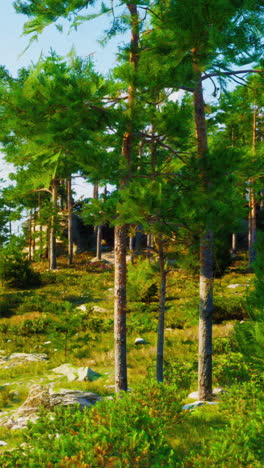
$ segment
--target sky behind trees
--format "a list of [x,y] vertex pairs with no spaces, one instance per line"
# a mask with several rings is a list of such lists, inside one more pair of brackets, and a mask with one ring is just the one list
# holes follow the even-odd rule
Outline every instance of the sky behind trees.
[[[80,26],[77,31],[73,31],[69,32],[69,24],[65,21],[63,33],[59,32],[55,26],[48,27],[39,38],[39,40],[34,42],[27,48],[29,41],[29,36],[23,36],[23,27],[26,17],[22,15],[16,14],[13,5],[13,0],[0,0],[0,65],[4,66],[15,76],[19,68],[25,67],[29,66],[32,62],[36,63],[42,53],[45,57],[52,48],[60,55],[65,56],[74,48],[77,55],[84,57],[92,56],[97,70],[102,73],[106,73],[111,68],[115,65],[117,47],[125,38],[120,37],[112,38],[104,48],[97,41],[103,38],[101,31],[107,28],[108,22],[106,16],[85,23]],[[4,162],[0,152],[0,178],[6,179],[10,170],[10,166]],[[75,188],[78,194],[81,195],[87,192],[87,185],[81,179],[77,179]]]

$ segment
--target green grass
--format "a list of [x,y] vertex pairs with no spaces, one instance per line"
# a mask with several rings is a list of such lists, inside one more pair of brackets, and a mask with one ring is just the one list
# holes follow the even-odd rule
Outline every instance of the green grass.
[[[177,411],[174,419],[172,394],[179,408],[187,399],[188,392],[197,390],[198,278],[178,269],[172,270],[168,275],[168,299],[167,303],[164,358],[165,368],[164,400],[159,390],[151,390],[147,402],[141,396],[143,387],[147,391],[150,379],[155,379],[158,302],[153,298],[151,303],[128,302],[127,327],[128,372],[129,386],[138,397],[137,403],[132,398],[131,405],[136,404],[140,414],[144,414],[142,426],[148,433],[147,424],[160,426],[160,417],[164,425],[163,431],[168,446],[167,463],[153,466],[190,467],[218,466],[228,468],[232,466],[260,467],[258,454],[254,461],[253,448],[247,459],[243,448],[243,422],[247,423],[249,413],[259,426],[259,420],[253,418],[253,406],[246,402],[252,395],[252,385],[262,382],[260,374],[244,361],[232,338],[232,332],[235,321],[247,317],[246,295],[251,287],[253,274],[239,271],[240,266],[236,265],[234,270],[230,269],[224,277],[215,280],[215,322],[213,326],[214,344],[214,386],[224,386],[229,392],[222,405],[204,407],[189,413]],[[40,287],[24,291],[5,288],[0,288],[0,304],[4,312],[0,321],[0,347],[6,355],[15,352],[31,352],[47,353],[49,361],[16,366],[5,369],[0,366],[0,385],[10,381],[10,388],[4,387],[0,391],[0,402],[6,412],[17,407],[26,399],[29,386],[36,382],[45,384],[51,381],[52,369],[67,361],[75,366],[89,366],[102,376],[94,382],[68,382],[65,377],[56,379],[54,389],[69,388],[94,392],[100,395],[112,395],[114,380],[113,317],[113,271],[93,272],[90,262],[88,272],[85,264],[91,259],[83,254],[76,258],[76,265],[70,268],[66,267],[64,259],[59,260],[57,272],[46,272],[47,264],[36,264],[37,270],[41,272],[43,281]],[[100,449],[110,463],[101,466],[120,467],[121,454],[112,453],[112,446],[102,446],[94,456],[99,457]],[[232,426],[240,435],[238,445],[233,441],[233,450],[226,450],[226,456],[222,449],[225,445],[224,430],[232,434]],[[8,434],[2,427],[0,436],[10,444],[3,451],[21,443],[21,433]],[[72,461],[61,458],[61,465],[55,463],[48,466],[96,466],[84,463],[77,453]],[[141,447],[138,461],[129,453],[127,467],[133,461],[133,467],[146,467],[143,454],[146,448]],[[136,346],[133,340],[140,335],[147,341],[146,345]],[[134,443],[128,434],[125,439],[128,452]],[[74,309],[81,304],[86,304],[87,313]],[[107,310],[103,313],[91,311],[94,305]],[[227,285],[236,283],[243,286],[231,290]],[[230,420],[235,408],[237,412],[233,427]],[[111,419],[112,406],[109,402],[107,418]],[[161,450],[152,440],[154,454]],[[161,417],[159,406],[163,404],[165,414]],[[253,424],[248,429],[257,438]],[[241,451],[240,458],[235,454],[237,445]],[[79,314],[80,320],[74,322],[73,318]],[[150,454],[146,450],[146,459],[151,460]],[[175,454],[170,459],[169,449]],[[113,403],[117,412],[119,403]],[[38,444],[33,436],[31,443]],[[258,411],[263,411],[260,401]],[[217,459],[217,453],[222,453],[221,458]],[[144,403],[148,408],[146,417]],[[249,405],[248,414],[244,404]],[[54,323],[59,327],[54,332]],[[18,396],[14,393],[19,386]],[[113,433],[106,435],[111,439]],[[127,417],[123,413],[124,423]],[[45,341],[52,341],[48,346]],[[43,325],[44,318],[48,323]]]

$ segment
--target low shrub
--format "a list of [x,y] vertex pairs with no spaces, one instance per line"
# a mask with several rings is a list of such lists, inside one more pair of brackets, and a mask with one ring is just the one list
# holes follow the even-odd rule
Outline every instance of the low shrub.
[[177,388],[148,382],[148,386],[141,387],[140,391],[116,397],[112,400],[104,400],[96,404],[94,408],[81,412],[77,409],[58,407],[52,415],[43,411],[39,420],[34,424],[30,423],[24,435],[26,443],[22,450],[16,450],[3,454],[0,459],[1,466],[5,467],[26,466],[30,468],[51,467],[112,467],[120,468],[161,467],[171,468],[177,466],[176,456],[168,440],[168,422],[176,424],[179,416],[181,406],[176,396]]
[[8,283],[9,287],[23,288],[27,288],[33,286],[38,286],[41,282],[39,274],[32,269],[30,262],[26,257],[23,251],[23,239],[13,236],[8,244],[1,249],[0,256],[0,277],[2,281]]
[[150,263],[149,260],[144,260],[136,265],[128,264],[128,277],[127,290],[128,300],[137,302],[137,301],[149,303],[152,300],[156,298],[158,290],[156,274],[157,272],[157,265]]

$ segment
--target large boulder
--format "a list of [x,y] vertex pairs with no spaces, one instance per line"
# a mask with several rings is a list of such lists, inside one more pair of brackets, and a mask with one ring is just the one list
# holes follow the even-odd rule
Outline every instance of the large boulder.
[[100,374],[94,371],[90,368],[88,367],[84,367],[76,368],[70,364],[64,364],[52,370],[52,371],[58,374],[65,375],[68,379],[68,381],[75,381],[73,380],[82,381],[92,381],[97,380],[100,376]]
[[94,393],[68,389],[63,389],[58,392],[54,392],[50,387],[44,387],[40,385],[33,385],[30,390],[28,397],[21,407],[6,421],[2,421],[3,424],[11,429],[23,429],[27,424],[28,420],[35,421],[38,417],[38,412],[40,407],[43,407],[51,411],[56,406],[60,405],[65,406],[70,406],[79,405],[80,409],[94,405],[98,401],[103,398]]

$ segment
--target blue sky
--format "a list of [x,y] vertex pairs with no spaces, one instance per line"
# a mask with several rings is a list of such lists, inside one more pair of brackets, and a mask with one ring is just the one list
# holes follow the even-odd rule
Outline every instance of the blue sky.
[[[69,24],[64,22],[64,32],[60,33],[54,26],[51,26],[44,31],[37,42],[32,43],[28,49],[23,53],[29,42],[29,36],[22,36],[23,30],[23,25],[26,20],[25,16],[16,14],[12,4],[14,0],[0,0],[0,65],[4,65],[14,77],[18,69],[37,61],[41,54],[47,55],[52,47],[59,55],[66,56],[74,46],[77,55],[84,57],[92,55],[95,63],[96,69],[102,73],[106,73],[111,68],[115,65],[115,56],[117,49],[117,45],[124,41],[125,37],[112,38],[104,48],[97,41],[103,38],[103,32],[107,27],[109,19],[105,16],[82,24],[77,31],[71,31],[69,34]],[[0,178],[6,178],[11,168],[4,162],[0,154]],[[76,189],[80,195],[87,192],[87,185],[78,178],[78,186]]]

